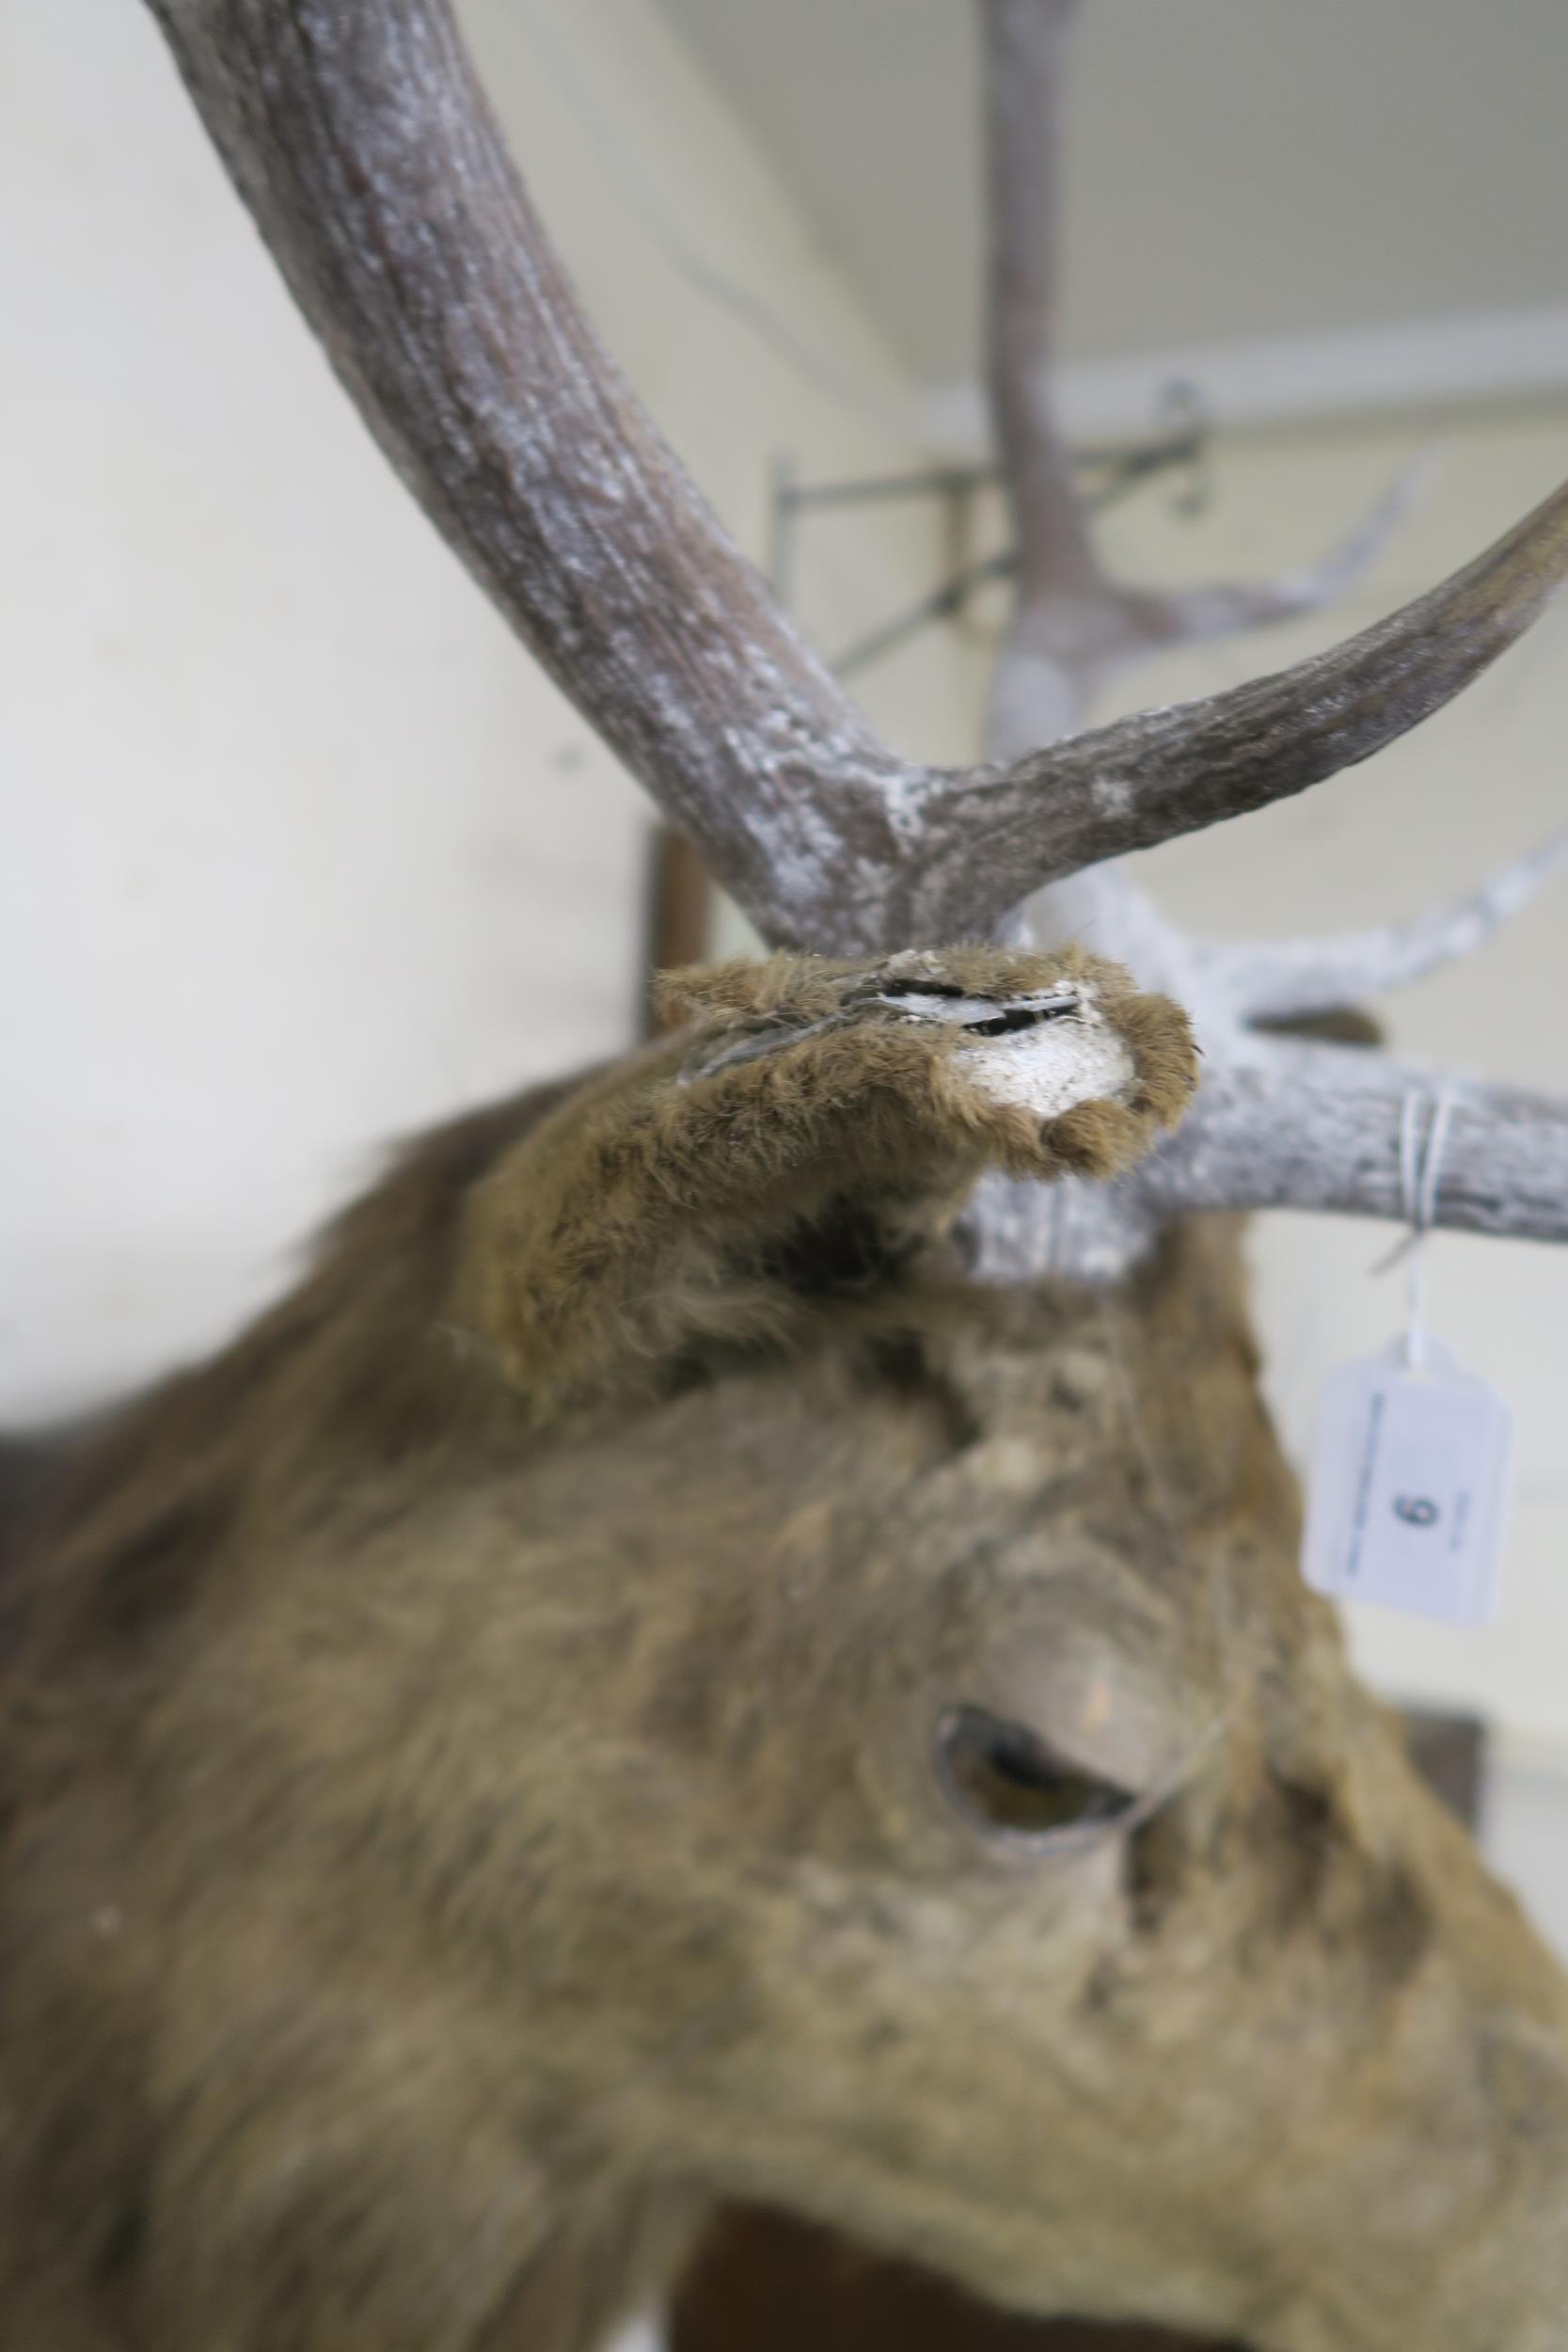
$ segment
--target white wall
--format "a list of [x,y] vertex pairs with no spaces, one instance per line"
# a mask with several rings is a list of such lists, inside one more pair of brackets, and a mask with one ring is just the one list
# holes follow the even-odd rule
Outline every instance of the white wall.
[[[364,1171],[386,1136],[626,1041],[636,1019],[645,814],[640,798],[508,633],[397,485],[325,367],[214,159],[146,10],[125,0],[12,0],[0,14],[0,300],[8,354],[0,464],[0,786],[6,812],[0,917],[0,1416],[40,1414],[146,1375],[218,1336],[276,1286],[297,1239]],[[615,351],[742,540],[760,549],[773,453],[827,475],[902,457],[678,267],[672,243],[764,294],[892,414],[911,392],[732,122],[646,0],[474,0],[467,14],[515,147]],[[927,522],[893,516],[820,548],[813,609],[830,632],[858,629],[902,599],[936,548]],[[878,681],[879,716],[907,739],[952,750],[948,657],[936,640]]]

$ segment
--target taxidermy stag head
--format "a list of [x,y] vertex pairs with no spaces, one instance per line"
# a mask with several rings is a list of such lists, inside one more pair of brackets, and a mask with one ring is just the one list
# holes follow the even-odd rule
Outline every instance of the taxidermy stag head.
[[[410,485],[566,691],[695,842],[778,953],[669,982],[670,1034],[620,1064],[432,1135],[338,1226],[304,1283],[224,1355],[26,1466],[6,1578],[0,2010],[0,2302],[12,2352],[586,2352],[670,2279],[718,2200],[752,2195],[922,2259],[1006,2306],[1188,2324],[1278,2352],[1563,2352],[1568,2345],[1568,1985],[1348,1674],[1332,1613],[1296,1578],[1297,1498],[1259,1403],[1229,1219],[1195,1214],[1281,1204],[1397,1214],[1402,1074],[1376,1055],[1267,1035],[1256,1025],[1351,997],[1474,933],[1520,881],[1416,933],[1251,953],[1178,942],[1106,861],[1308,787],[1414,725],[1521,633],[1568,567],[1568,493],[1432,594],[1329,654],[1213,699],[1053,741],[1085,683],[1144,643],[1271,617],[1334,581],[1157,598],[1110,582],[1087,546],[1044,395],[1046,188],[1061,0],[992,0],[993,386],[1022,562],[987,766],[951,773],[896,760],[799,643],[614,375],[532,216],[440,0],[154,0],[210,131],[347,387]],[[1436,1215],[1447,1225],[1568,1238],[1568,1109],[1474,1085],[1458,1090]],[[1027,933],[1021,900],[1079,888],[1096,952]]]

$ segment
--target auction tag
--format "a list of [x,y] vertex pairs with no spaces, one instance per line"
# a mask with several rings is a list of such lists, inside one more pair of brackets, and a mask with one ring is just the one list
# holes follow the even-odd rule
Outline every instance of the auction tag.
[[1411,1365],[1402,1338],[1381,1356],[1354,1361],[1330,1377],[1322,1398],[1309,1475],[1303,1566],[1307,1584],[1327,1595],[1370,1600],[1406,1613],[1464,1624],[1484,1623],[1496,1610],[1513,1452],[1513,1416],[1509,1404],[1484,1381],[1462,1371],[1446,1349],[1428,1339],[1420,1364]]

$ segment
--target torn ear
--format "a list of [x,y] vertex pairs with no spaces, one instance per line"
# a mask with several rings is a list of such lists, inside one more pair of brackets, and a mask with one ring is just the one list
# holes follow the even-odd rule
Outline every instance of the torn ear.
[[[1052,1176],[1066,1171],[1100,1179],[1118,1174],[1149,1149],[1158,1132],[1176,1126],[1192,1099],[1197,1077],[1196,1051],[1185,1012],[1170,999],[1138,991],[1123,969],[1074,947],[1053,955],[966,946],[939,951],[907,951],[867,965],[783,952],[759,962],[739,960],[660,975],[654,1000],[663,1026],[692,1025],[721,1041],[732,1031],[785,1044],[817,1034],[816,1085],[838,1061],[822,1033],[855,1031],[844,1047],[846,1100],[878,1084],[898,1092],[899,1069],[911,1104],[934,1085],[943,1099],[951,1136],[983,1126],[987,1152],[1014,1175]],[[1028,1094],[1028,1032],[1056,1019],[1111,1030],[1127,1051],[1126,1080],[1107,1074],[1073,1111],[1049,1113]],[[1010,1048],[991,1042],[1016,1030]]]

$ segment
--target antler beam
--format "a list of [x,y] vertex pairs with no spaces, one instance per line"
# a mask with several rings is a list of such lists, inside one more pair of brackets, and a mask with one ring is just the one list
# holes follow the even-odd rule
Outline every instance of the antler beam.
[[1018,552],[1017,598],[1021,610],[1073,590],[1094,601],[1107,585],[1087,525],[1050,395],[1051,332],[1054,311],[1055,249],[1040,229],[1058,210],[1060,113],[1066,49],[1082,0],[986,0],[987,197],[990,226],[988,293],[988,383],[993,426],[1013,519]]
[[1158,1214],[1161,1222],[1196,1210],[1289,1208],[1401,1219],[1412,1215],[1400,1173],[1403,1108],[1410,1093],[1431,1102],[1440,1085],[1453,1098],[1433,1220],[1449,1229],[1559,1243],[1568,1242],[1568,1103],[1517,1089],[1451,1079],[1349,1048],[1282,1039],[1256,1065],[1235,1064],[1207,1076],[1190,1119],[1167,1148],[1132,1180],[1142,1212]]
[[1408,1093],[1446,1085],[1459,1102],[1436,1203],[1437,1222],[1478,1231],[1568,1240],[1568,1106],[1396,1068],[1383,1057],[1258,1034],[1253,1024],[1342,1008],[1472,951],[1527,901],[1561,859],[1562,838],[1505,867],[1463,899],[1402,925],[1331,938],[1259,942],[1187,939],[1115,864],[1094,863],[1109,833],[1129,848],[1280,797],[1360,758],[1435,707],[1468,663],[1480,669],[1544,601],[1563,564],[1568,501],[1558,497],[1445,586],[1319,660],[1183,710],[1157,712],[1063,744],[1037,765],[1024,746],[1075,720],[1116,666],[1140,652],[1308,610],[1345,586],[1386,539],[1415,487],[1409,471],[1342,548],[1316,570],[1272,583],[1170,592],[1129,590],[1107,578],[1092,548],[1053,410],[1048,377],[1063,67],[1078,0],[981,0],[987,48],[988,187],[990,227],[989,370],[993,418],[1016,535],[1027,560],[993,687],[988,740],[1014,764],[986,794],[984,860],[1020,875],[1038,872],[1031,773],[1050,798],[1053,855],[1083,823],[1081,866],[1029,911],[1050,934],[1080,937],[1187,1004],[1206,1047],[1204,1086],[1184,1128],[1118,1186],[1059,1186],[1047,1198],[993,1181],[971,1223],[973,1261],[982,1278],[1014,1280],[1047,1268],[1093,1279],[1121,1275],[1164,1225],[1193,1210],[1288,1206],[1395,1217],[1407,1213],[1400,1177],[1402,1120]]
[[964,884],[946,882],[942,897],[972,922],[1009,879],[1027,889],[1086,866],[1274,803],[1357,763],[1418,724],[1481,673],[1536,619],[1568,572],[1568,487],[1557,492],[1484,554],[1436,588],[1330,651],[1202,701],[1143,712],[1024,758],[949,783],[940,797],[941,816],[967,830],[974,869]]
[[902,762],[884,746],[785,621],[627,390],[587,323],[507,156],[444,0],[150,0],[210,133],[343,383],[428,514],[545,664],[772,941],[858,953],[984,930],[1044,880],[1282,797],[1364,757],[1449,698],[1525,628],[1568,568],[1568,495],[1548,504],[1478,565],[1334,655],[1180,711],[1149,714],[1009,764],[957,773]]
[[227,167],[344,386],[422,508],[562,687],[771,933],[797,933],[814,904],[832,909],[847,834],[869,854],[888,854],[881,803],[901,773],[725,535],[599,345],[514,169],[444,0],[151,0],[186,83]]
[[987,377],[992,421],[1019,554],[1018,596],[992,681],[987,730],[988,750],[1008,759],[1080,728],[1095,695],[1126,665],[1159,648],[1221,637],[1298,617],[1332,601],[1373,561],[1406,512],[1423,468],[1410,468],[1325,560],[1272,580],[1212,583],[1167,592],[1120,583],[1107,573],[1095,548],[1053,405],[1050,374],[1055,298],[1055,249],[1066,62],[1082,0],[984,0],[987,194],[989,217]]

